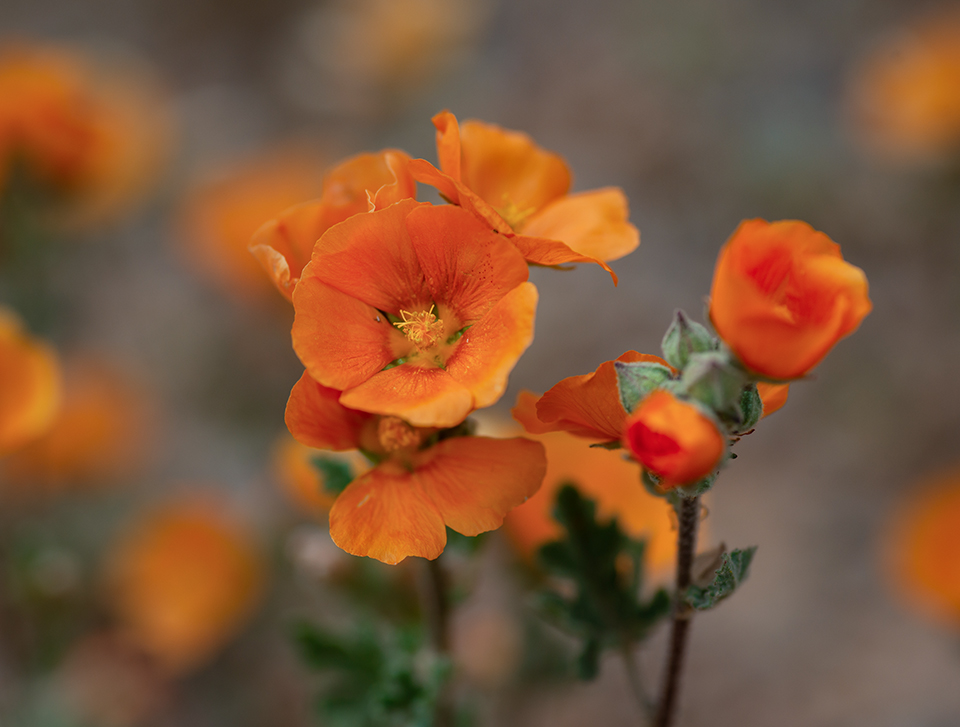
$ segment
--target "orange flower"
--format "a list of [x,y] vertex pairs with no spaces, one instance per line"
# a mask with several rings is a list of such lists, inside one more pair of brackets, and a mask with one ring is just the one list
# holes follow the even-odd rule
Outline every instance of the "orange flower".
[[850,92],[850,104],[854,124],[869,147],[889,157],[933,157],[939,154],[960,152],[960,13],[955,7],[929,17],[924,21],[894,34],[863,59],[853,76]]
[[506,513],[534,493],[540,486],[546,467],[542,445],[525,439],[497,439],[469,436],[438,439],[436,429],[414,427],[397,417],[373,415],[349,409],[341,404],[340,392],[318,384],[306,372],[293,389],[286,409],[286,422],[293,436],[307,446],[333,450],[360,449],[378,461],[377,465],[354,480],[337,498],[330,511],[330,534],[335,543],[346,552],[395,564],[412,555],[432,559],[438,557],[446,544],[446,526],[470,537],[500,526]]
[[[301,444],[285,435],[274,447],[274,472],[284,491],[294,503],[304,511],[313,515],[327,514],[336,497],[325,489],[323,477],[311,460],[319,454],[318,450]],[[359,474],[369,468],[369,464],[358,452],[352,456],[344,456],[343,461]],[[329,457],[329,453],[324,454]]]
[[952,470],[932,478],[895,511],[884,544],[886,565],[899,592],[921,611],[956,628],[960,626],[960,470]]
[[322,196],[317,200],[296,205],[285,210],[279,217],[264,224],[253,236],[248,248],[260,263],[283,295],[289,300],[305,265],[309,262],[315,243],[328,228],[356,214],[383,208],[403,199],[415,197],[416,185],[406,168],[409,158],[405,153],[397,150],[385,150],[375,154],[363,154],[350,158],[333,169],[324,178]]
[[653,568],[664,566],[671,562],[676,549],[674,528],[670,514],[671,507],[667,502],[648,493],[640,483],[636,464],[624,458],[620,453],[592,447],[581,439],[557,432],[535,437],[546,447],[547,469],[542,487],[536,494],[509,514],[506,523],[509,535],[523,555],[530,557],[538,547],[562,535],[562,529],[553,519],[552,514],[557,492],[563,484],[573,482],[583,494],[597,502],[599,518],[606,519],[616,516],[623,530],[630,536],[647,538],[646,562]]
[[627,421],[623,437],[623,444],[643,467],[660,479],[660,486],[665,489],[696,482],[716,471],[726,450],[726,439],[714,421],[706,416],[696,404],[680,400],[666,390],[655,390],[641,401]]
[[100,221],[126,206],[145,191],[169,156],[173,126],[168,107],[148,72],[128,59],[108,65],[63,48],[10,44],[0,50],[0,191],[6,186],[14,164],[20,163],[31,177],[54,190],[69,194],[68,222],[83,224]]
[[143,390],[113,364],[91,358],[75,358],[66,365],[63,402],[59,412],[46,433],[7,458],[2,467],[3,477],[7,484],[15,486],[18,495],[26,496],[74,484],[98,487],[134,473],[144,464],[151,435],[151,418],[150,405]]
[[251,614],[262,593],[264,576],[262,562],[247,533],[224,513],[221,503],[189,499],[172,502],[142,516],[114,545],[106,574],[112,606],[127,639],[155,658],[166,672],[176,674],[185,672],[201,664],[238,631]]
[[628,221],[627,200],[620,189],[608,188],[570,195],[571,173],[561,157],[537,147],[527,135],[476,121],[467,121],[460,127],[452,113],[445,111],[432,118],[437,130],[437,142],[440,171],[424,160],[413,160],[409,168],[417,181],[435,186],[446,199],[471,211],[497,231],[509,237],[531,263],[553,265],[575,262],[596,262],[615,276],[603,261],[617,259],[633,251],[639,245],[639,232]]
[[757,383],[757,390],[762,402],[763,418],[777,411],[785,405],[787,401],[789,392],[789,384],[775,384],[761,381]]
[[[615,361],[607,361],[600,365],[594,373],[565,378],[537,400],[536,394],[525,391],[518,396],[517,404],[512,411],[513,416],[529,432],[535,434],[557,431],[563,431],[582,437],[600,442],[616,442],[622,438],[627,414],[620,400]],[[657,363],[673,370],[665,361],[656,356],[629,351],[619,357],[616,361]]]
[[51,347],[31,337],[25,333],[18,318],[8,309],[0,306],[0,456],[15,450],[43,434],[51,425],[58,411],[61,385],[59,365],[55,353]]
[[304,148],[286,148],[267,151],[224,170],[208,181],[197,184],[187,194],[182,204],[177,224],[178,251],[191,266],[226,292],[247,300],[274,294],[260,264],[250,253],[248,247],[252,236],[259,228],[291,206],[319,196],[323,187],[322,166],[316,153]]
[[537,290],[526,280],[528,273],[523,258],[507,240],[489,230],[471,214],[451,205],[437,207],[407,199],[377,212],[358,215],[330,228],[318,242],[294,292],[293,347],[312,377],[322,385],[343,391],[341,403],[353,409],[401,417],[416,426],[451,427],[462,421],[473,409],[492,405],[503,393],[510,370],[532,339]]
[[779,380],[795,379],[803,376],[816,366],[838,340],[853,332],[872,308],[863,271],[843,260],[839,246],[822,233],[799,221],[768,222],[755,219],[743,221],[721,250],[715,270],[710,301],[710,316],[715,330],[748,369],[761,376]]

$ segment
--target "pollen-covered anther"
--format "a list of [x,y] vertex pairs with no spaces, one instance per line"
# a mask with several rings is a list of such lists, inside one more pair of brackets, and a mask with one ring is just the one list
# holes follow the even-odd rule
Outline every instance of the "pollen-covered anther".
[[388,452],[395,452],[401,450],[417,447],[424,441],[424,432],[412,426],[398,417],[386,416],[381,418],[378,424],[377,432],[380,445]]
[[443,336],[444,322],[434,314],[434,305],[427,311],[412,312],[404,310],[400,310],[402,320],[394,323],[419,350],[429,349],[437,344]]

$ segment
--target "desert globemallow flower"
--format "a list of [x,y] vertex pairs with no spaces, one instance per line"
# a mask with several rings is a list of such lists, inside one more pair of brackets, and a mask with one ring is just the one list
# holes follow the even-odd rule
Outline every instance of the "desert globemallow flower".
[[709,315],[716,332],[737,357],[754,375],[773,380],[788,380],[802,377],[815,367],[839,340],[853,332],[871,309],[867,280],[862,270],[844,261],[837,244],[804,222],[789,220],[770,223],[760,219],[743,221],[722,248],[716,265],[710,297]]
[[525,134],[477,121],[466,121],[461,127],[452,113],[445,111],[434,116],[440,170],[422,159],[411,161],[410,171],[418,181],[434,186],[449,201],[470,210],[494,229],[510,238],[529,262],[544,265],[584,262],[598,263],[613,274],[605,262],[625,256],[639,246],[639,232],[628,220],[628,204],[623,192],[616,188],[606,188],[573,194],[569,193],[572,176],[562,157],[539,147]]
[[396,416],[380,416],[343,407],[339,391],[318,384],[306,372],[293,389],[286,410],[286,423],[297,441],[314,448],[340,451],[359,449],[377,464],[353,480],[335,500],[329,514],[330,535],[335,543],[346,552],[394,564],[412,555],[432,559],[440,555],[446,543],[446,526],[468,537],[500,527],[507,512],[535,493],[543,480],[546,462],[542,445],[523,438],[500,439],[472,436],[449,436],[449,431],[412,426]]
[[330,229],[319,239],[294,291],[293,347],[312,378],[322,385],[343,392],[339,401],[348,408],[401,418],[417,427],[453,427],[474,409],[491,405],[503,394],[509,373],[532,339],[537,290],[529,281],[526,263],[515,247],[467,211],[451,205],[435,206],[406,199],[379,211],[356,215]]
[[407,170],[408,157],[403,151],[389,149],[374,153],[359,154],[339,164],[324,175],[320,198],[291,206],[257,230],[249,244],[249,250],[260,263],[281,293],[289,300],[305,266],[310,260],[315,243],[329,227],[359,213],[380,209],[403,199],[416,197],[416,184]]

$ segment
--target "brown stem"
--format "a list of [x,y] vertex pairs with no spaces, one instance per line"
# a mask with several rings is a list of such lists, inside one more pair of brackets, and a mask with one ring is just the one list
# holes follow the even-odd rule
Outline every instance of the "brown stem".
[[674,610],[668,658],[661,695],[655,720],[655,727],[670,727],[674,719],[686,645],[689,632],[692,608],[682,599],[691,582],[692,563],[695,550],[700,508],[700,497],[694,498],[682,498],[679,515],[678,548]]
[[[426,560],[420,590],[421,607],[433,649],[442,657],[449,658],[450,643],[449,632],[449,606],[447,596],[447,580],[438,556],[435,560]],[[444,690],[438,695],[434,718],[434,727],[450,727],[453,723],[453,711],[448,691]]]

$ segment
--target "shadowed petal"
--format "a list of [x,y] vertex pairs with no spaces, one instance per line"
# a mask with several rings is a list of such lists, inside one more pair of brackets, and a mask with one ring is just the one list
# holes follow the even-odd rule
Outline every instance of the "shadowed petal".
[[330,535],[336,545],[354,555],[371,557],[389,564],[395,564],[410,556],[416,556],[433,559],[439,556],[446,544],[446,534],[443,520],[437,507],[423,491],[412,474],[388,465],[381,465],[355,480],[340,494],[329,513]]
[[346,408],[339,403],[341,391],[320,385],[305,372],[292,389],[286,408],[285,422],[293,437],[303,444],[319,449],[343,451],[360,448],[360,430],[374,415]]
[[538,491],[546,470],[546,458],[542,444],[521,438],[497,439],[478,437],[464,437],[445,440],[423,452],[415,473],[424,490],[437,506],[446,524],[461,534],[472,536],[500,527],[507,512]]

